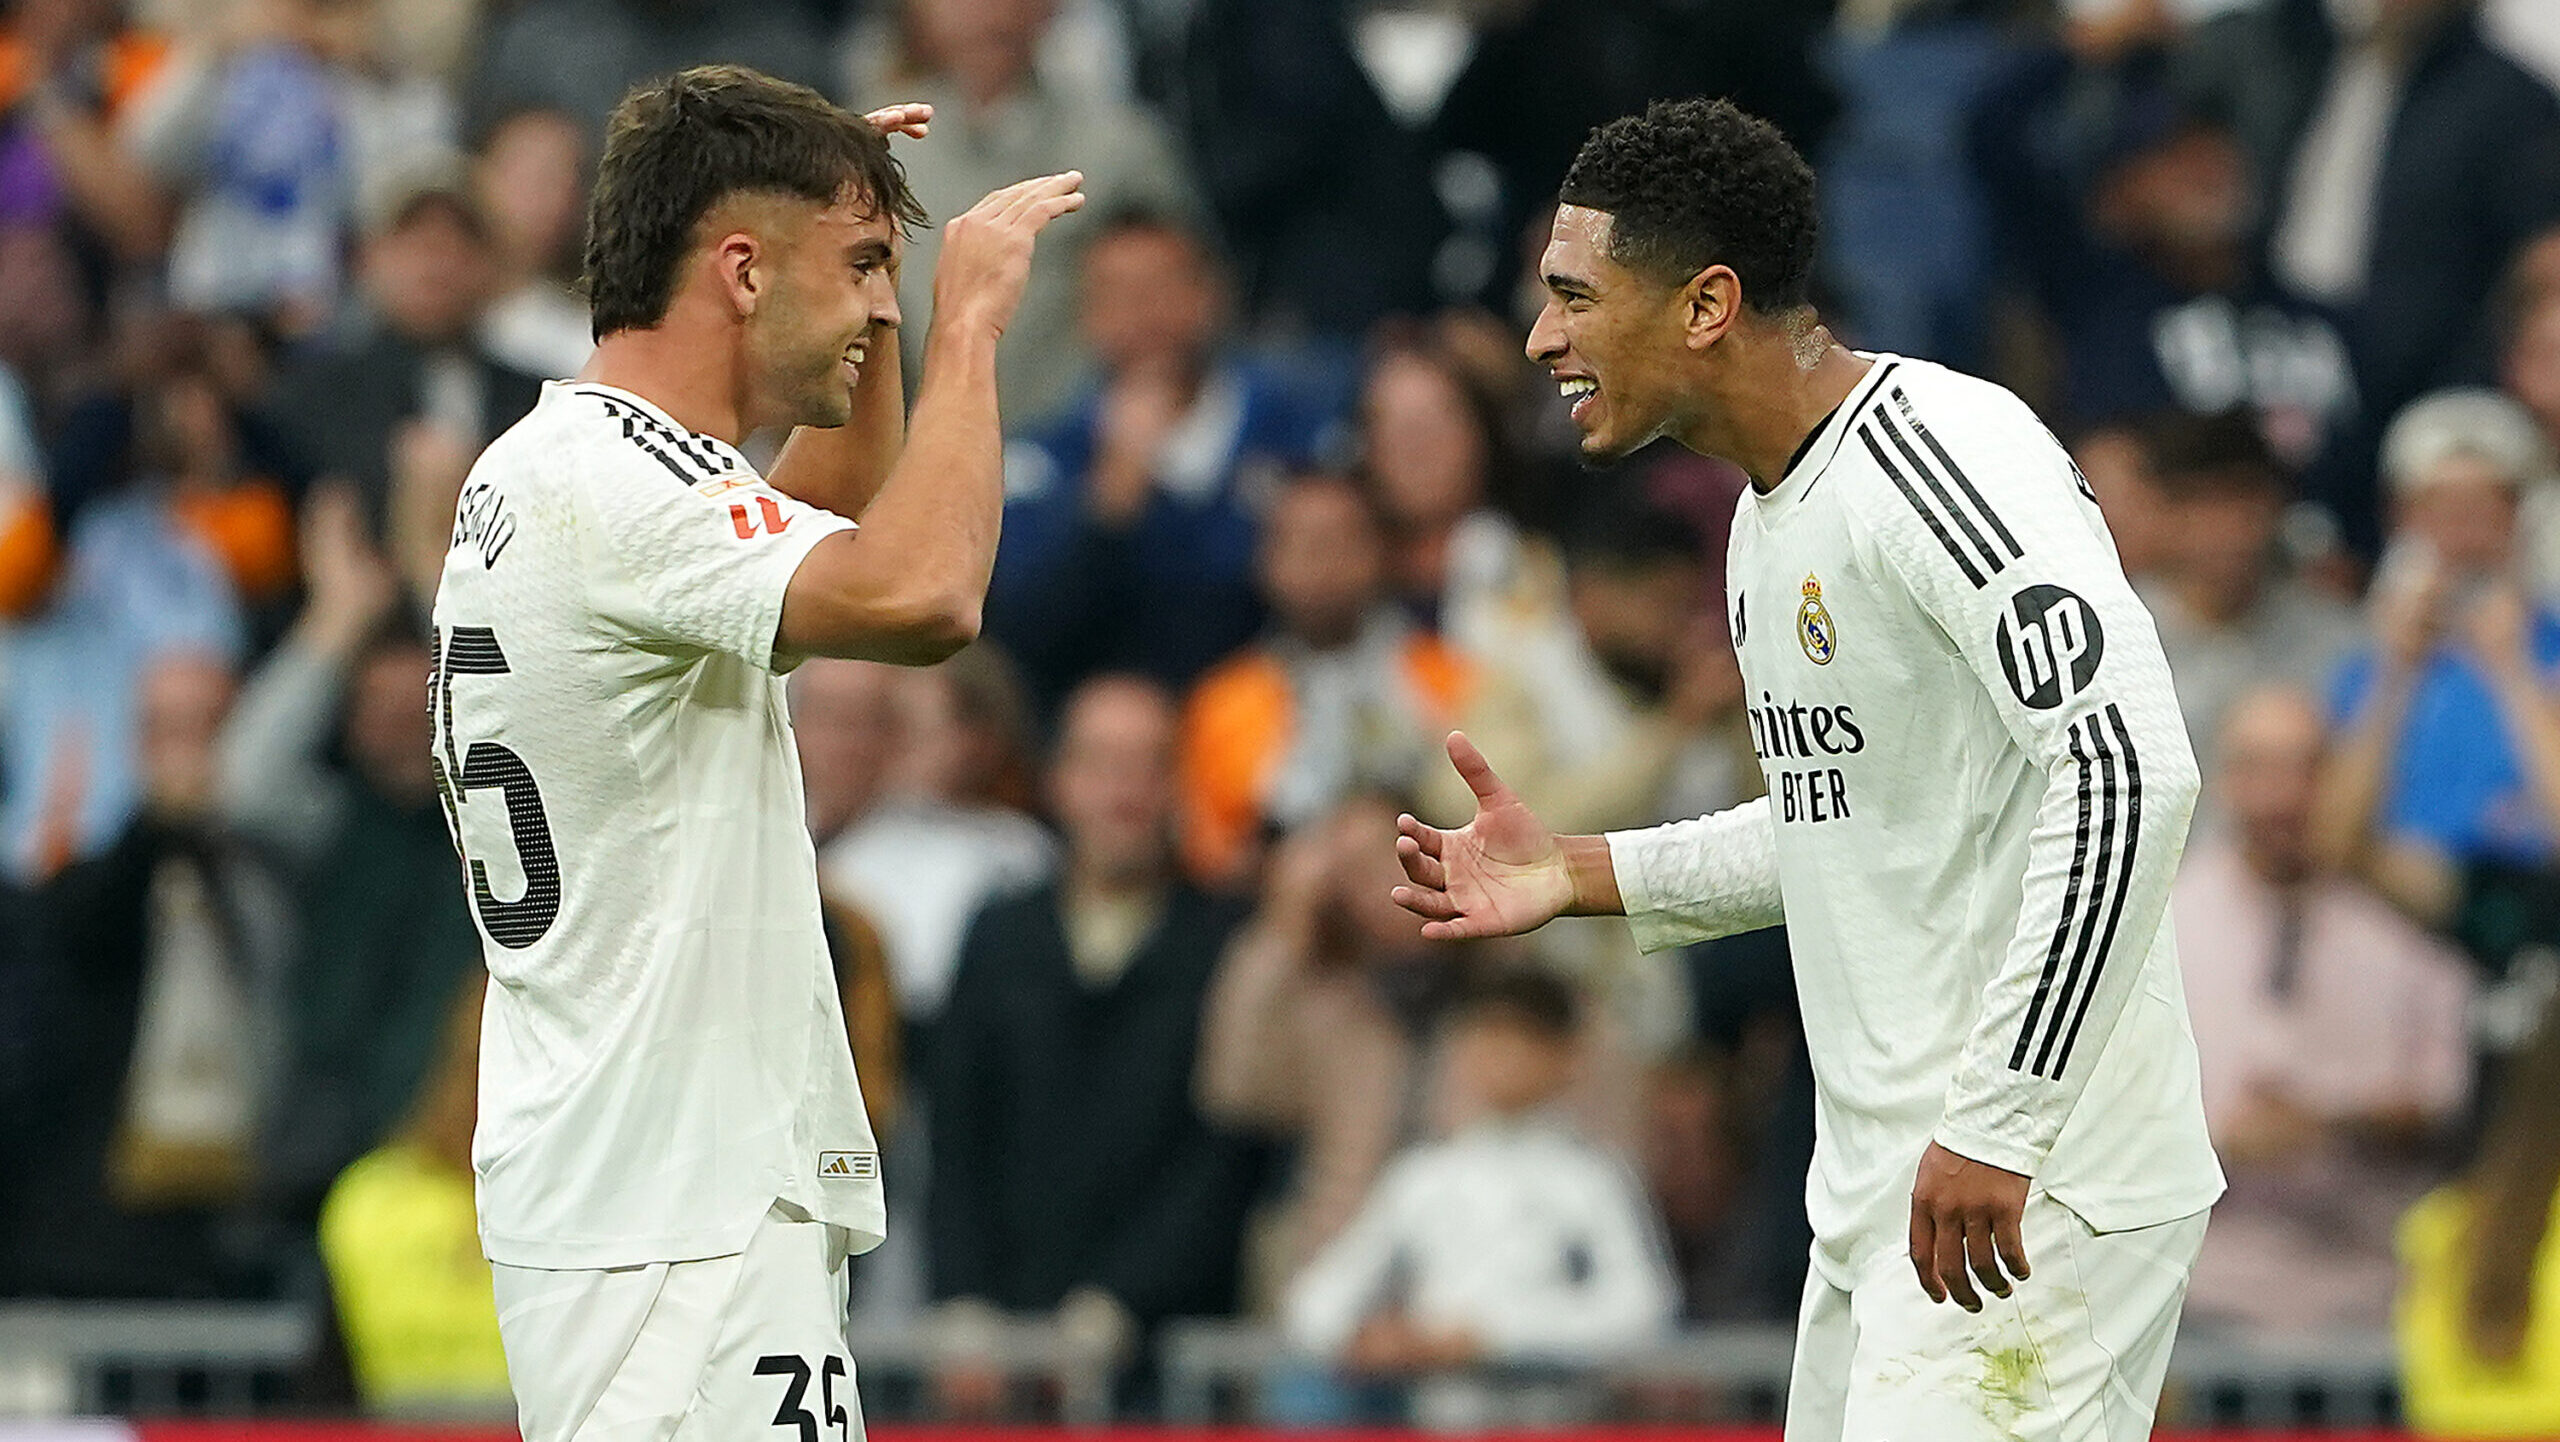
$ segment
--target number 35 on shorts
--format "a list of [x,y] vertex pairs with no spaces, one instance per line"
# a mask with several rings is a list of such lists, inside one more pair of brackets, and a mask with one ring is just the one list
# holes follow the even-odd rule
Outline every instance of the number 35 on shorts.
[[[753,1369],[754,1375],[782,1377],[784,1389],[771,1423],[776,1427],[794,1428],[799,1442],[822,1442],[822,1438],[833,1438],[835,1442],[856,1442],[849,1409],[838,1399],[838,1384],[849,1372],[845,1357],[831,1354],[821,1358],[814,1370],[809,1360],[796,1355],[775,1354],[758,1357]],[[820,1385],[816,1411],[812,1410],[809,1392],[814,1371]]]

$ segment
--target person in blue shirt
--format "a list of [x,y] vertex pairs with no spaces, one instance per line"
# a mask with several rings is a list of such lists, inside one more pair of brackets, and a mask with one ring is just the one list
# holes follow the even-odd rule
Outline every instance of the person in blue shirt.
[[2560,615],[2525,598],[2517,517],[2523,488],[2547,469],[2548,456],[2529,416],[2512,401],[2491,391],[2438,392],[2405,408],[2385,436],[2383,472],[2393,497],[2395,530],[2372,590],[2374,642],[2341,669],[2332,700],[2345,737],[2325,808],[2336,835],[2366,832],[2423,849],[2456,867],[2483,861],[2542,868],[2555,857],[2555,836],[2536,797],[2560,779],[2533,776],[2534,734],[2556,724],[2550,677],[2560,670]]
[[1081,323],[1100,374],[1058,420],[1018,436],[1007,449],[1004,532],[986,613],[986,630],[1016,657],[1045,714],[1083,678],[1105,671],[1133,671],[1178,689],[1257,634],[1264,620],[1252,578],[1261,514],[1280,482],[1324,453],[1341,423],[1349,385],[1302,378],[1223,345],[1229,294],[1218,262],[1204,238],[1162,215],[1127,213],[1111,218],[1089,248],[1082,278]]

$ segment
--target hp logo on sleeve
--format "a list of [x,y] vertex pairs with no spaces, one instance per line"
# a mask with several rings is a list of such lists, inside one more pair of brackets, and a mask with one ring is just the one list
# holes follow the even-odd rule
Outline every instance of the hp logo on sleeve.
[[2015,696],[2030,709],[2050,710],[2086,690],[2099,666],[2103,648],[2102,628],[2093,608],[2074,593],[2053,585],[2034,585],[2017,592],[1996,631],[2003,670]]

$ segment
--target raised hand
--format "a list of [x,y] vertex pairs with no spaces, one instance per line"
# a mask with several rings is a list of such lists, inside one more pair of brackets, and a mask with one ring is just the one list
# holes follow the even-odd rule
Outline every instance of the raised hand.
[[1408,814],[1399,817],[1398,855],[1410,884],[1394,887],[1393,898],[1402,908],[1425,919],[1421,934],[1432,940],[1456,940],[1525,933],[1576,906],[1576,884],[1563,842],[1507,787],[1464,734],[1452,732],[1446,743],[1450,759],[1477,799],[1478,811],[1469,825],[1453,831],[1429,827]]
[[934,111],[930,104],[915,102],[895,104],[868,112],[863,118],[865,123],[885,138],[903,136],[914,139],[926,138]]
[[1027,281],[1037,235],[1052,221],[1085,205],[1081,173],[1072,171],[1022,181],[989,194],[968,211],[946,223],[934,284],[933,326],[937,331],[950,326],[980,326],[1000,335],[1012,319]]

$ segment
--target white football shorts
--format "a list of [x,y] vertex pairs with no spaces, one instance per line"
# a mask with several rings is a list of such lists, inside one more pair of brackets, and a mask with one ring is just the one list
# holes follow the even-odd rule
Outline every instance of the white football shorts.
[[2039,1191],[2030,1194],[2021,1224],[2031,1275],[2004,1300],[1984,1293],[1981,1313],[1929,1301],[1905,1253],[1890,1252],[1845,1292],[1814,1271],[1807,1278],[1786,1409],[1785,1442],[2141,1442],[2149,1437],[2187,1284],[2204,1235],[2206,1213],[2148,1227],[2100,1235],[2066,1207]]
[[500,1328],[524,1442],[726,1442],[764,1437],[779,1442],[861,1442],[864,1431],[845,1334],[850,1233],[810,1219],[796,1207],[776,1202],[742,1253],[707,1259],[599,1270],[547,1270],[492,1264]]

